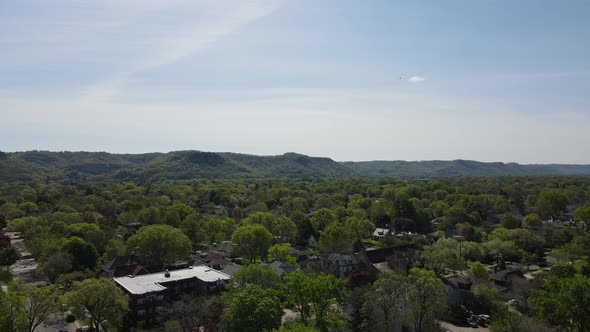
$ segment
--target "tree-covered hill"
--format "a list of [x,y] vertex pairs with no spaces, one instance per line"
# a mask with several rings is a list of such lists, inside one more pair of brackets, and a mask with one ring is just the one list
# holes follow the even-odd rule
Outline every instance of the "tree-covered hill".
[[520,176],[543,175],[583,175],[590,174],[590,165],[564,165],[556,164],[534,165],[523,165],[515,163],[509,163],[493,162],[489,163],[466,160],[454,160],[452,161],[379,161],[357,162],[344,162],[342,164],[354,170],[356,174],[361,174],[364,176],[394,176],[417,177],[445,177],[468,176]]
[[103,152],[63,152],[30,151],[26,152],[0,153],[0,181],[32,181],[46,179],[67,179],[75,181],[85,179],[107,181],[157,181],[169,179],[216,178],[326,178],[349,177],[446,177],[469,176],[510,176],[533,175],[579,175],[590,174],[590,165],[522,165],[514,163],[487,163],[465,160],[443,161],[379,161],[357,162],[337,162],[328,158],[314,157],[293,153],[287,153],[276,156],[260,156],[232,153],[222,153],[195,151],[178,151],[166,153],[128,154],[114,154]]
[[318,158],[292,153],[275,156],[258,156],[242,154],[193,151],[178,151],[166,153],[132,154],[113,154],[102,152],[62,152],[31,151],[27,152],[3,153],[0,159],[0,181],[30,181],[48,178],[77,180],[85,179],[112,181],[156,181],[168,179],[215,178],[281,178],[329,178],[355,175],[351,169],[328,158]]

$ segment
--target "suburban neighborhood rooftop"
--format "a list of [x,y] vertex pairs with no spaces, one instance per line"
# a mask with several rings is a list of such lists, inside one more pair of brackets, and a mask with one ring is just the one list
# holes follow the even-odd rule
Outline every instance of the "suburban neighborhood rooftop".
[[191,278],[196,278],[205,282],[215,282],[221,280],[225,282],[229,281],[230,276],[224,273],[202,265],[166,272],[161,272],[135,276],[128,276],[117,278],[113,278],[115,282],[132,294],[142,294],[160,291],[167,289],[164,284],[168,282],[190,279]]

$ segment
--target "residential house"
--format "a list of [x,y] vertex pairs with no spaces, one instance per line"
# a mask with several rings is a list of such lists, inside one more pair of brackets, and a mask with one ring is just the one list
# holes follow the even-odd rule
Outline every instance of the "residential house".
[[197,255],[194,260],[192,265],[205,265],[212,268],[219,270],[223,269],[230,261],[226,259],[226,257],[223,252],[208,250],[203,251],[197,251]]
[[475,297],[473,293],[473,289],[476,285],[483,284],[490,288],[498,290],[500,292],[507,292],[506,288],[488,281],[467,276],[461,276],[453,278],[443,278],[442,280],[447,288],[448,294],[447,300],[449,305],[463,305],[469,307],[475,304]]
[[220,270],[221,272],[226,274],[232,277],[238,271],[242,269],[242,265],[237,264],[232,262],[227,262],[225,266]]
[[284,277],[284,276],[297,270],[298,269],[287,264],[287,263],[275,260],[269,264],[264,262],[263,262],[259,265],[265,267],[267,266],[276,271],[279,276]]
[[207,251],[210,252],[214,252],[222,254],[224,257],[229,258],[231,257],[232,250],[233,244],[231,241],[223,241],[220,243],[212,243],[214,244],[208,246]]
[[528,283],[528,281],[520,270],[510,270],[502,270],[497,272],[490,275],[490,279],[491,279],[493,283],[511,290],[516,286],[520,286],[524,283]]
[[128,298],[129,310],[124,322],[124,330],[129,331],[139,328],[154,326],[162,322],[162,313],[171,301],[179,300],[182,295],[191,293],[202,294],[219,292],[225,288],[225,284],[230,280],[230,276],[226,274],[206,266],[195,266],[190,268],[134,276],[132,275],[113,279],[118,286],[122,288]]
[[397,272],[405,274],[419,259],[419,250],[417,246],[413,244],[406,245],[400,245],[384,248],[375,248],[363,249],[357,254],[359,262],[361,262],[365,264],[370,272],[376,275],[382,273]]
[[336,270],[338,276],[342,278],[350,276],[353,269],[355,260],[352,255],[343,255],[336,253],[331,253],[327,258],[328,260],[333,266]]
[[314,273],[320,273],[338,275],[338,267],[331,261],[326,257],[321,256],[317,255],[311,255],[306,259],[302,260],[299,264],[301,270],[302,270]]
[[148,274],[149,272],[139,264],[137,256],[132,253],[131,255],[123,256],[118,256],[114,258],[103,266],[103,274],[108,277],[121,277],[131,275],[135,276],[138,275]]

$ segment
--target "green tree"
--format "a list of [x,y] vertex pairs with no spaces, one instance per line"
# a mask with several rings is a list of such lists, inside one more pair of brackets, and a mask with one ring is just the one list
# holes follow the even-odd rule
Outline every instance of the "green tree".
[[567,209],[568,199],[566,195],[562,190],[556,189],[549,189],[541,192],[538,197],[535,206],[536,210],[540,215],[545,216],[557,216],[566,211]]
[[473,278],[485,280],[487,281],[489,278],[489,273],[485,265],[478,261],[469,264],[469,275]]
[[278,289],[281,283],[281,279],[277,272],[269,267],[265,267],[254,264],[250,264],[235,272],[231,279],[231,283],[230,290],[242,290],[251,285],[255,285],[264,288]]
[[545,240],[541,237],[535,233],[529,230],[525,229],[514,229],[509,232],[510,236],[509,240],[512,240],[518,248],[530,253],[534,253],[542,251],[542,250],[545,245]]
[[246,217],[243,221],[243,225],[258,224],[263,226],[272,234],[281,241],[286,242],[291,242],[295,239],[297,231],[297,227],[295,223],[291,220],[285,217],[276,215],[268,212],[257,212]]
[[195,297],[187,295],[184,295],[180,301],[174,301],[168,312],[172,318],[177,319],[183,332],[188,332],[199,331],[200,327],[206,325],[208,318],[207,301],[201,297]]
[[376,227],[372,222],[367,219],[363,219],[355,217],[348,217],[345,222],[345,226],[348,230],[350,234],[352,234],[355,240],[362,240],[370,237],[374,231]]
[[253,263],[259,255],[264,260],[266,257],[267,253],[272,241],[272,234],[263,226],[259,224],[252,224],[250,225],[244,225],[237,228],[234,232],[231,238],[232,242],[236,245],[235,252],[248,258]]
[[434,329],[438,324],[438,321],[446,311],[447,301],[446,303],[447,292],[446,288],[440,279],[435,276],[434,272],[422,269],[412,268],[408,279],[411,286],[408,291],[407,300],[407,304],[409,319],[415,332],[429,331]]
[[142,227],[138,232],[128,239],[128,247],[133,248],[138,255],[143,259],[144,263],[148,268],[156,271],[161,269],[166,265],[172,264],[177,261],[189,258],[192,250],[191,242],[185,234],[180,230],[167,225],[152,225]]
[[21,210],[15,205],[12,203],[8,202],[1,205],[0,206],[0,215],[2,215],[5,219],[10,221],[10,220],[24,216],[24,212]]
[[495,269],[497,270],[498,268],[503,269],[505,268],[505,262],[510,259],[517,260],[521,257],[522,253],[516,246],[512,241],[508,241],[497,239],[486,241],[483,246],[496,263]]
[[456,225],[458,223],[463,223],[472,224],[474,221],[472,217],[468,214],[464,207],[457,206],[451,206],[446,210],[444,224],[448,227]]
[[382,279],[377,280],[371,287],[367,296],[363,309],[368,319],[368,324],[372,331],[393,331],[401,329],[402,321],[402,315],[406,306],[406,298],[408,291],[409,284],[407,278],[397,275],[389,275]]
[[58,252],[50,256],[49,256],[47,260],[41,264],[38,271],[43,274],[53,283],[57,281],[61,274],[65,274],[72,271],[72,257],[70,254],[62,252]]
[[[279,329],[278,332],[320,332],[319,330],[313,327],[307,326],[301,323],[296,321],[291,321],[293,322],[288,322]],[[278,330],[274,330],[272,331],[276,331]]]
[[185,234],[195,245],[209,241],[209,238],[206,230],[205,229],[205,222],[202,218],[200,214],[196,213],[192,213],[186,217],[183,221],[181,225],[181,229]]
[[28,331],[32,332],[49,318],[50,315],[59,311],[61,306],[63,292],[55,284],[38,288],[25,288],[24,314],[27,320],[28,327]]
[[584,231],[588,231],[589,226],[590,222],[590,206],[581,206],[576,209],[574,215],[574,220],[576,223],[584,225]]
[[328,226],[336,221],[336,217],[333,211],[325,208],[322,208],[315,211],[310,214],[310,220],[313,226],[314,230],[318,232],[324,230]]
[[536,309],[538,316],[552,324],[559,326],[569,331],[585,332],[590,330],[590,278],[581,276],[575,276],[566,278],[550,277],[546,279],[542,289],[538,290],[532,290],[530,301]]
[[87,269],[91,270],[95,269],[98,261],[99,256],[97,250],[93,245],[78,237],[71,237],[64,245],[62,249],[72,257],[72,266],[74,270],[82,270]]
[[546,325],[539,321],[529,317],[527,317],[519,313],[515,313],[503,308],[499,310],[494,311],[494,317],[490,325],[490,331],[493,332],[554,332],[555,328]]
[[542,225],[542,221],[538,213],[531,213],[529,214],[528,214],[524,217],[523,222],[524,226],[528,228],[539,227]]
[[68,236],[74,236],[79,237],[83,239],[94,246],[99,252],[104,252],[104,248],[107,241],[105,232],[101,230],[97,224],[85,223],[77,223],[66,226],[66,231],[68,232]]
[[334,253],[339,253],[344,254],[351,253],[353,248],[353,236],[350,232],[344,225],[337,223],[331,224],[322,231],[320,239],[320,248],[321,252],[325,254]]
[[343,322],[342,312],[339,308],[342,304],[345,297],[345,290],[341,281],[332,275],[327,275],[323,274],[317,275],[307,275],[299,270],[284,277],[285,281],[285,295],[287,300],[300,314],[301,321],[306,325],[310,324],[313,318],[315,327],[322,331],[327,331],[331,325],[337,325]]
[[12,248],[8,248],[0,249],[0,266],[2,266],[6,267],[6,271],[8,271],[9,267],[15,263],[20,259],[20,255],[16,249],[11,247]]
[[408,194],[407,190],[401,190],[396,193],[396,197],[394,202],[394,206],[395,216],[400,217],[411,218],[411,219],[415,217],[416,211],[415,207],[411,200],[411,196]]
[[499,293],[497,289],[489,287],[485,284],[478,284],[473,286],[473,294],[475,298],[475,306],[479,311],[484,312],[495,312],[503,305],[502,301],[502,297]]
[[123,240],[119,239],[114,239],[107,243],[105,247],[104,253],[102,257],[102,261],[106,263],[107,262],[118,256],[123,256],[127,254],[128,253],[128,249],[126,244]]
[[292,256],[288,253],[291,249],[291,245],[287,244],[275,244],[269,248],[268,253],[270,263],[275,260],[288,263],[290,265],[295,265],[296,263],[295,257]]
[[465,241],[461,243],[461,255],[464,260],[479,261],[485,258],[485,252],[483,247],[480,243],[469,241]]
[[283,315],[283,307],[280,300],[274,291],[270,289],[264,289],[256,285],[249,285],[240,291],[231,295],[228,301],[227,307],[224,311],[222,318],[223,329],[226,331],[238,331],[251,332],[268,331],[277,328],[281,325],[281,319]]
[[508,212],[507,212],[501,217],[500,222],[502,226],[503,227],[509,229],[514,229],[520,227],[521,223],[512,213]]
[[186,217],[196,212],[195,211],[192,207],[191,207],[179,202],[176,202],[170,206],[166,207],[167,210],[177,212],[175,213],[179,216],[180,220],[185,220]]
[[421,256],[425,261],[428,268],[434,271],[436,275],[443,275],[445,269],[459,269],[462,265],[459,253],[459,244],[454,238],[441,238],[436,242],[430,246],[425,246]]
[[123,292],[112,280],[104,278],[98,279],[87,279],[81,282],[76,282],[70,292],[66,294],[65,301],[77,317],[88,317],[90,325],[95,331],[100,331],[101,322],[107,321],[114,326],[119,326],[128,308],[127,298]]
[[572,265],[568,263],[557,263],[552,266],[550,272],[549,270],[549,275],[552,276],[559,278],[571,278],[575,276],[576,274],[576,268]]
[[23,310],[25,303],[25,297],[22,292],[24,285],[20,282],[11,282],[6,285],[6,289],[0,290],[0,330],[9,332],[26,331],[27,325],[27,320]]

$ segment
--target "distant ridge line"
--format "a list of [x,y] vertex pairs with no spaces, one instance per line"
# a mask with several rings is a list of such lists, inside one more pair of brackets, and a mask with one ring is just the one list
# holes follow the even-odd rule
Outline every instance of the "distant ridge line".
[[590,175],[590,165],[564,164],[526,164],[495,162],[482,162],[459,159],[447,161],[441,160],[421,161],[383,160],[352,162],[337,162],[327,157],[313,157],[291,152],[280,155],[263,156],[226,152],[211,152],[192,150],[130,154],[119,154],[104,152],[68,151],[56,152],[35,150],[20,152],[0,152],[0,181],[10,182],[19,181],[32,181],[46,179],[62,179],[112,181],[147,181],[182,180],[200,178],[326,178],[353,177],[402,177],[423,178],[479,176],[493,176]]

